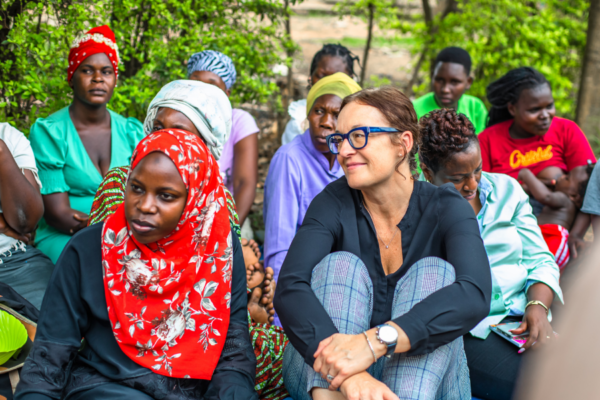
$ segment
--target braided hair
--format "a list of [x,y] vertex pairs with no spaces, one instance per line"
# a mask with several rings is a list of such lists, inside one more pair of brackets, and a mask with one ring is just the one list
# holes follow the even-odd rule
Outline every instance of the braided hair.
[[316,69],[319,63],[323,57],[328,56],[338,57],[344,60],[345,63],[350,76],[354,78],[356,74],[354,70],[354,63],[355,61],[360,65],[359,57],[354,55],[349,49],[344,46],[340,44],[325,44],[315,55],[312,60],[310,70],[310,76],[312,76]]
[[455,110],[447,109],[439,109],[431,112],[421,118],[419,124],[421,143],[419,154],[421,162],[427,166],[435,175],[454,154],[467,150],[472,142],[478,143],[473,124],[464,114],[458,114]]
[[486,91],[486,95],[488,100],[492,106],[488,116],[487,127],[509,120],[513,118],[508,109],[508,103],[513,104],[517,102],[523,90],[537,87],[549,83],[543,74],[531,67],[520,67],[510,71],[500,78],[487,86]]

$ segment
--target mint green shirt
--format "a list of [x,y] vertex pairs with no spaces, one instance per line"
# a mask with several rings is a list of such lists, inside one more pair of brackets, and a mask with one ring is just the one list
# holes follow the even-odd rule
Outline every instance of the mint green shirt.
[[527,291],[531,285],[541,282],[550,287],[562,303],[563,297],[559,282],[560,273],[554,257],[549,251],[531,208],[528,197],[519,183],[508,175],[482,172],[478,193],[483,207],[478,214],[477,219],[492,271],[492,297],[490,315],[470,331],[473,336],[485,339],[490,333],[489,325],[499,323],[507,316],[513,315],[518,316],[523,315],[527,301]]
[[[39,176],[42,183],[41,195],[64,192],[68,194],[71,208],[89,214],[97,189],[103,178],[91,160],[71,120],[68,106],[46,118],[38,118],[31,128],[29,137],[39,171]],[[109,110],[111,118],[111,157],[110,168],[129,165],[130,159],[136,145],[144,136],[142,123],[133,118],[125,118]],[[60,232],[50,226],[42,219],[36,232],[35,245],[55,263],[71,236]]]
[[[461,113],[467,116],[474,126],[476,135],[484,130],[486,126],[488,112],[483,102],[479,98],[465,94],[464,93],[458,102],[457,113]],[[431,111],[442,108],[437,104],[433,92],[431,92],[415,100],[413,103],[418,119],[419,119]]]

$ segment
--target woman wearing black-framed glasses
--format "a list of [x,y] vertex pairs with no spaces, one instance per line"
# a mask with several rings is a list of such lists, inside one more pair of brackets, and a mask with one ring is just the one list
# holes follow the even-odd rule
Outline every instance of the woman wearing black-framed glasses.
[[452,185],[438,187],[414,180],[411,173],[416,168],[414,154],[420,139],[415,111],[407,97],[396,89],[388,87],[361,91],[344,99],[338,119],[337,132],[327,138],[330,151],[336,154],[346,176],[328,185],[313,201],[293,241],[280,274],[275,300],[275,306],[292,344],[286,348],[283,370],[287,389],[294,399],[342,399],[358,395],[362,398],[388,400],[409,397],[419,399],[470,399],[470,383],[461,337],[488,314],[491,294],[491,279],[488,262],[473,211]]

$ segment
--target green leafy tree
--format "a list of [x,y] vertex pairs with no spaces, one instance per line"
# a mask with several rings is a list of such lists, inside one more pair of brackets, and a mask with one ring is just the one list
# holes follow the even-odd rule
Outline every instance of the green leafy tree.
[[447,46],[461,46],[470,52],[473,60],[475,81],[469,93],[485,100],[485,86],[511,69],[522,66],[531,66],[541,71],[551,83],[558,113],[569,118],[574,118],[577,93],[582,56],[586,41],[587,14],[589,2],[585,0],[553,0],[539,1],[517,0],[456,0],[457,11],[445,14],[441,13],[433,17],[431,22],[420,21],[416,23],[399,22],[397,27],[412,34],[419,42],[415,49],[417,53],[425,48],[426,56],[419,68],[420,83],[412,87],[416,94],[422,94],[430,90],[430,79],[431,63],[438,51]]
[[148,104],[160,88],[171,80],[185,78],[187,60],[192,53],[207,49],[219,50],[233,58],[239,76],[232,92],[232,102],[237,103],[252,101],[263,102],[277,94],[272,69],[273,65],[287,61],[286,51],[295,47],[283,28],[284,17],[289,13],[287,7],[277,0],[109,0],[87,1],[51,0],[40,1],[4,0],[0,5],[0,15],[3,27],[0,31],[0,121],[8,121],[26,133],[35,119],[46,116],[71,103],[72,94],[66,80],[67,57],[72,39],[94,26],[108,24],[115,32],[121,60],[118,86],[109,107],[117,112],[143,120]]

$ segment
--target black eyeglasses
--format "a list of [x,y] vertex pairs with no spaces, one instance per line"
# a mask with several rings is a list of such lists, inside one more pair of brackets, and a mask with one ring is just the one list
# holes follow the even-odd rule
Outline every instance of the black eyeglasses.
[[399,131],[394,128],[384,127],[358,127],[345,134],[339,133],[335,133],[327,136],[326,138],[329,149],[334,154],[338,154],[345,139],[347,138],[351,147],[358,150],[363,148],[367,145],[369,133],[395,133]]

